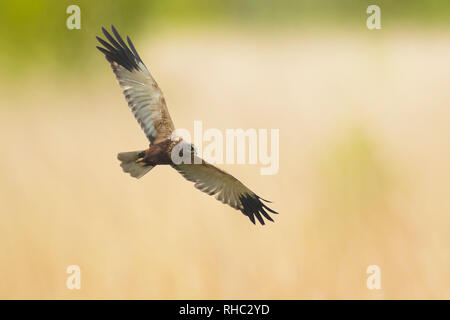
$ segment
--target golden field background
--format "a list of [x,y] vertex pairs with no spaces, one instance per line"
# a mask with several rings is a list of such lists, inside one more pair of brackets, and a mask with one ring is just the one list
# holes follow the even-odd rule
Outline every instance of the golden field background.
[[[198,191],[170,168],[160,166],[139,181],[123,174],[115,158],[117,152],[137,149],[146,145],[145,138],[131,116],[113,76],[100,54],[98,70],[103,76],[95,87],[46,87],[45,73],[23,92],[2,96],[1,123],[1,169],[0,298],[440,298],[449,297],[449,190],[450,156],[448,145],[449,93],[450,78],[448,38],[395,35],[373,42],[368,38],[337,34],[333,36],[291,34],[274,40],[240,35],[202,35],[181,39],[171,35],[146,47],[141,40],[136,45],[164,91],[175,123],[178,127],[192,128],[193,120],[203,120],[206,127],[231,128],[280,128],[280,172],[273,176],[259,176],[259,166],[227,166],[228,170],[264,197],[275,201],[273,207],[280,212],[274,224],[255,227],[242,215]],[[378,264],[382,271],[382,291],[372,292],[365,287],[366,269],[369,264]],[[82,271],[82,290],[72,292],[65,287],[66,266],[78,264]]]
[[[273,224],[253,226],[245,216],[200,192],[169,167],[158,167],[138,181],[121,172],[116,153],[146,147],[147,141],[129,111],[108,64],[92,45],[92,69],[73,78],[40,66],[11,86],[6,75],[1,76],[0,141],[2,148],[0,163],[0,299],[339,299],[386,299],[450,298],[449,202],[450,172],[450,89],[450,32],[397,29],[387,32],[349,29],[304,31],[289,29],[266,32],[219,29],[211,31],[163,32],[156,37],[143,30],[140,37],[132,37],[138,51],[164,92],[175,126],[192,129],[194,120],[202,120],[205,128],[280,128],[280,169],[278,175],[260,176],[258,165],[221,165],[264,198],[274,201],[272,207],[280,213]],[[369,291],[366,286],[366,267],[373,264],[381,267],[382,290]],[[73,264],[81,266],[81,290],[66,289],[66,267]],[[130,33],[117,26],[122,34]]]

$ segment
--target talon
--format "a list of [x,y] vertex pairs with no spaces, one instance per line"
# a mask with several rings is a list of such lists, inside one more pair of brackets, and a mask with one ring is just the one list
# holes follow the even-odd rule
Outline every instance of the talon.
[[145,152],[143,151],[138,154],[138,160],[137,158],[136,163],[142,166],[143,167],[148,165],[144,162],[145,155]]
[[136,163],[143,167],[147,166],[148,165],[144,162],[144,158],[140,158],[136,160]]

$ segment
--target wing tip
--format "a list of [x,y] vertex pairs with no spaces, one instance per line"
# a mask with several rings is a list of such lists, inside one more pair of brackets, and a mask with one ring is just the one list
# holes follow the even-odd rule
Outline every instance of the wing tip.
[[268,202],[270,201],[261,198],[255,194],[246,194],[239,197],[243,207],[244,208],[240,209],[242,213],[248,217],[252,223],[256,225],[255,216],[261,225],[265,225],[265,221],[264,218],[269,221],[274,222],[274,220],[270,216],[266,210],[274,214],[279,214],[275,211],[266,206],[261,200]]
[[[107,41],[97,36],[96,39],[103,47],[96,46],[105,56],[109,62],[115,62],[126,69],[131,72],[134,70],[141,70],[138,63],[143,63],[133,45],[131,51],[128,45],[124,42],[122,38],[112,23],[111,25],[111,29],[114,36],[112,36],[102,25],[101,29],[104,35],[108,41]],[[129,39],[128,35],[126,39]],[[129,40],[129,44],[132,42]]]

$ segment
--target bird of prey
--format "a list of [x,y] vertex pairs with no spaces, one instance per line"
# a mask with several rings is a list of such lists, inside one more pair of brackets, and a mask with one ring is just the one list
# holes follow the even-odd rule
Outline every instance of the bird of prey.
[[[103,34],[109,42],[99,37],[97,39],[103,47],[97,46],[109,63],[122,89],[129,107],[150,142],[149,148],[145,150],[119,153],[118,157],[124,172],[128,173],[135,178],[140,178],[157,165],[169,165],[179,172],[185,179],[195,183],[195,187],[203,192],[214,196],[218,200],[240,211],[255,225],[255,217],[263,226],[265,223],[263,217],[270,221],[273,221],[268,212],[278,213],[268,207],[261,201],[266,201],[253,192],[237,179],[229,174],[198,157],[194,146],[173,134],[175,128],[168,111],[162,92],[141,59],[129,37],[126,44],[115,28],[111,26],[113,36],[102,27]],[[185,161],[180,163],[172,161],[172,152],[176,146],[182,146],[181,156],[186,150],[191,161]]]

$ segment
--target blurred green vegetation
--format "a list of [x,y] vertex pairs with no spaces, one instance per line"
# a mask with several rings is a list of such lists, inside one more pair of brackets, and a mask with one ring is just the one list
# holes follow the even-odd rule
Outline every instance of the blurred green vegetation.
[[345,216],[354,219],[368,211],[373,210],[377,212],[384,212],[378,206],[383,205],[390,190],[393,182],[388,169],[391,166],[383,160],[380,154],[380,145],[376,143],[363,127],[357,126],[348,129],[343,136],[335,143],[330,148],[323,157],[322,161],[318,161],[319,167],[319,171],[323,188],[323,198],[328,199],[325,205],[330,206],[329,211],[336,213],[340,220]]
[[[449,26],[450,0],[436,0],[427,1],[417,0],[383,0],[374,2],[363,0],[319,0],[315,1],[305,0],[168,0],[161,1],[151,0],[107,0],[90,1],[86,0],[21,0],[0,2],[0,25],[2,69],[9,74],[20,74],[31,66],[43,65],[60,70],[85,71],[94,52],[95,40],[94,36],[100,33],[100,26],[116,25],[121,32],[132,34],[135,39],[141,31],[150,26],[156,31],[166,28],[174,28],[178,30],[186,26],[232,26],[238,30],[265,28],[275,28],[298,25],[307,28],[311,26],[323,27],[331,24],[335,26],[353,26],[360,30],[365,28],[366,6],[377,3],[381,8],[383,30],[392,25],[411,24],[419,26],[435,25]],[[66,25],[67,14],[66,8],[73,3],[81,7],[81,30],[67,30]]]
[[[333,241],[329,243],[329,248],[336,253],[339,248],[345,247],[356,238],[362,241],[363,234],[374,232],[390,218],[389,204],[395,190],[396,185],[392,171],[392,165],[382,156],[383,148],[362,126],[348,127],[329,148],[324,148],[325,150],[317,162],[318,179],[320,187],[318,195],[318,213],[315,218],[322,229],[323,235],[333,235]],[[365,228],[361,229],[362,224]]]

